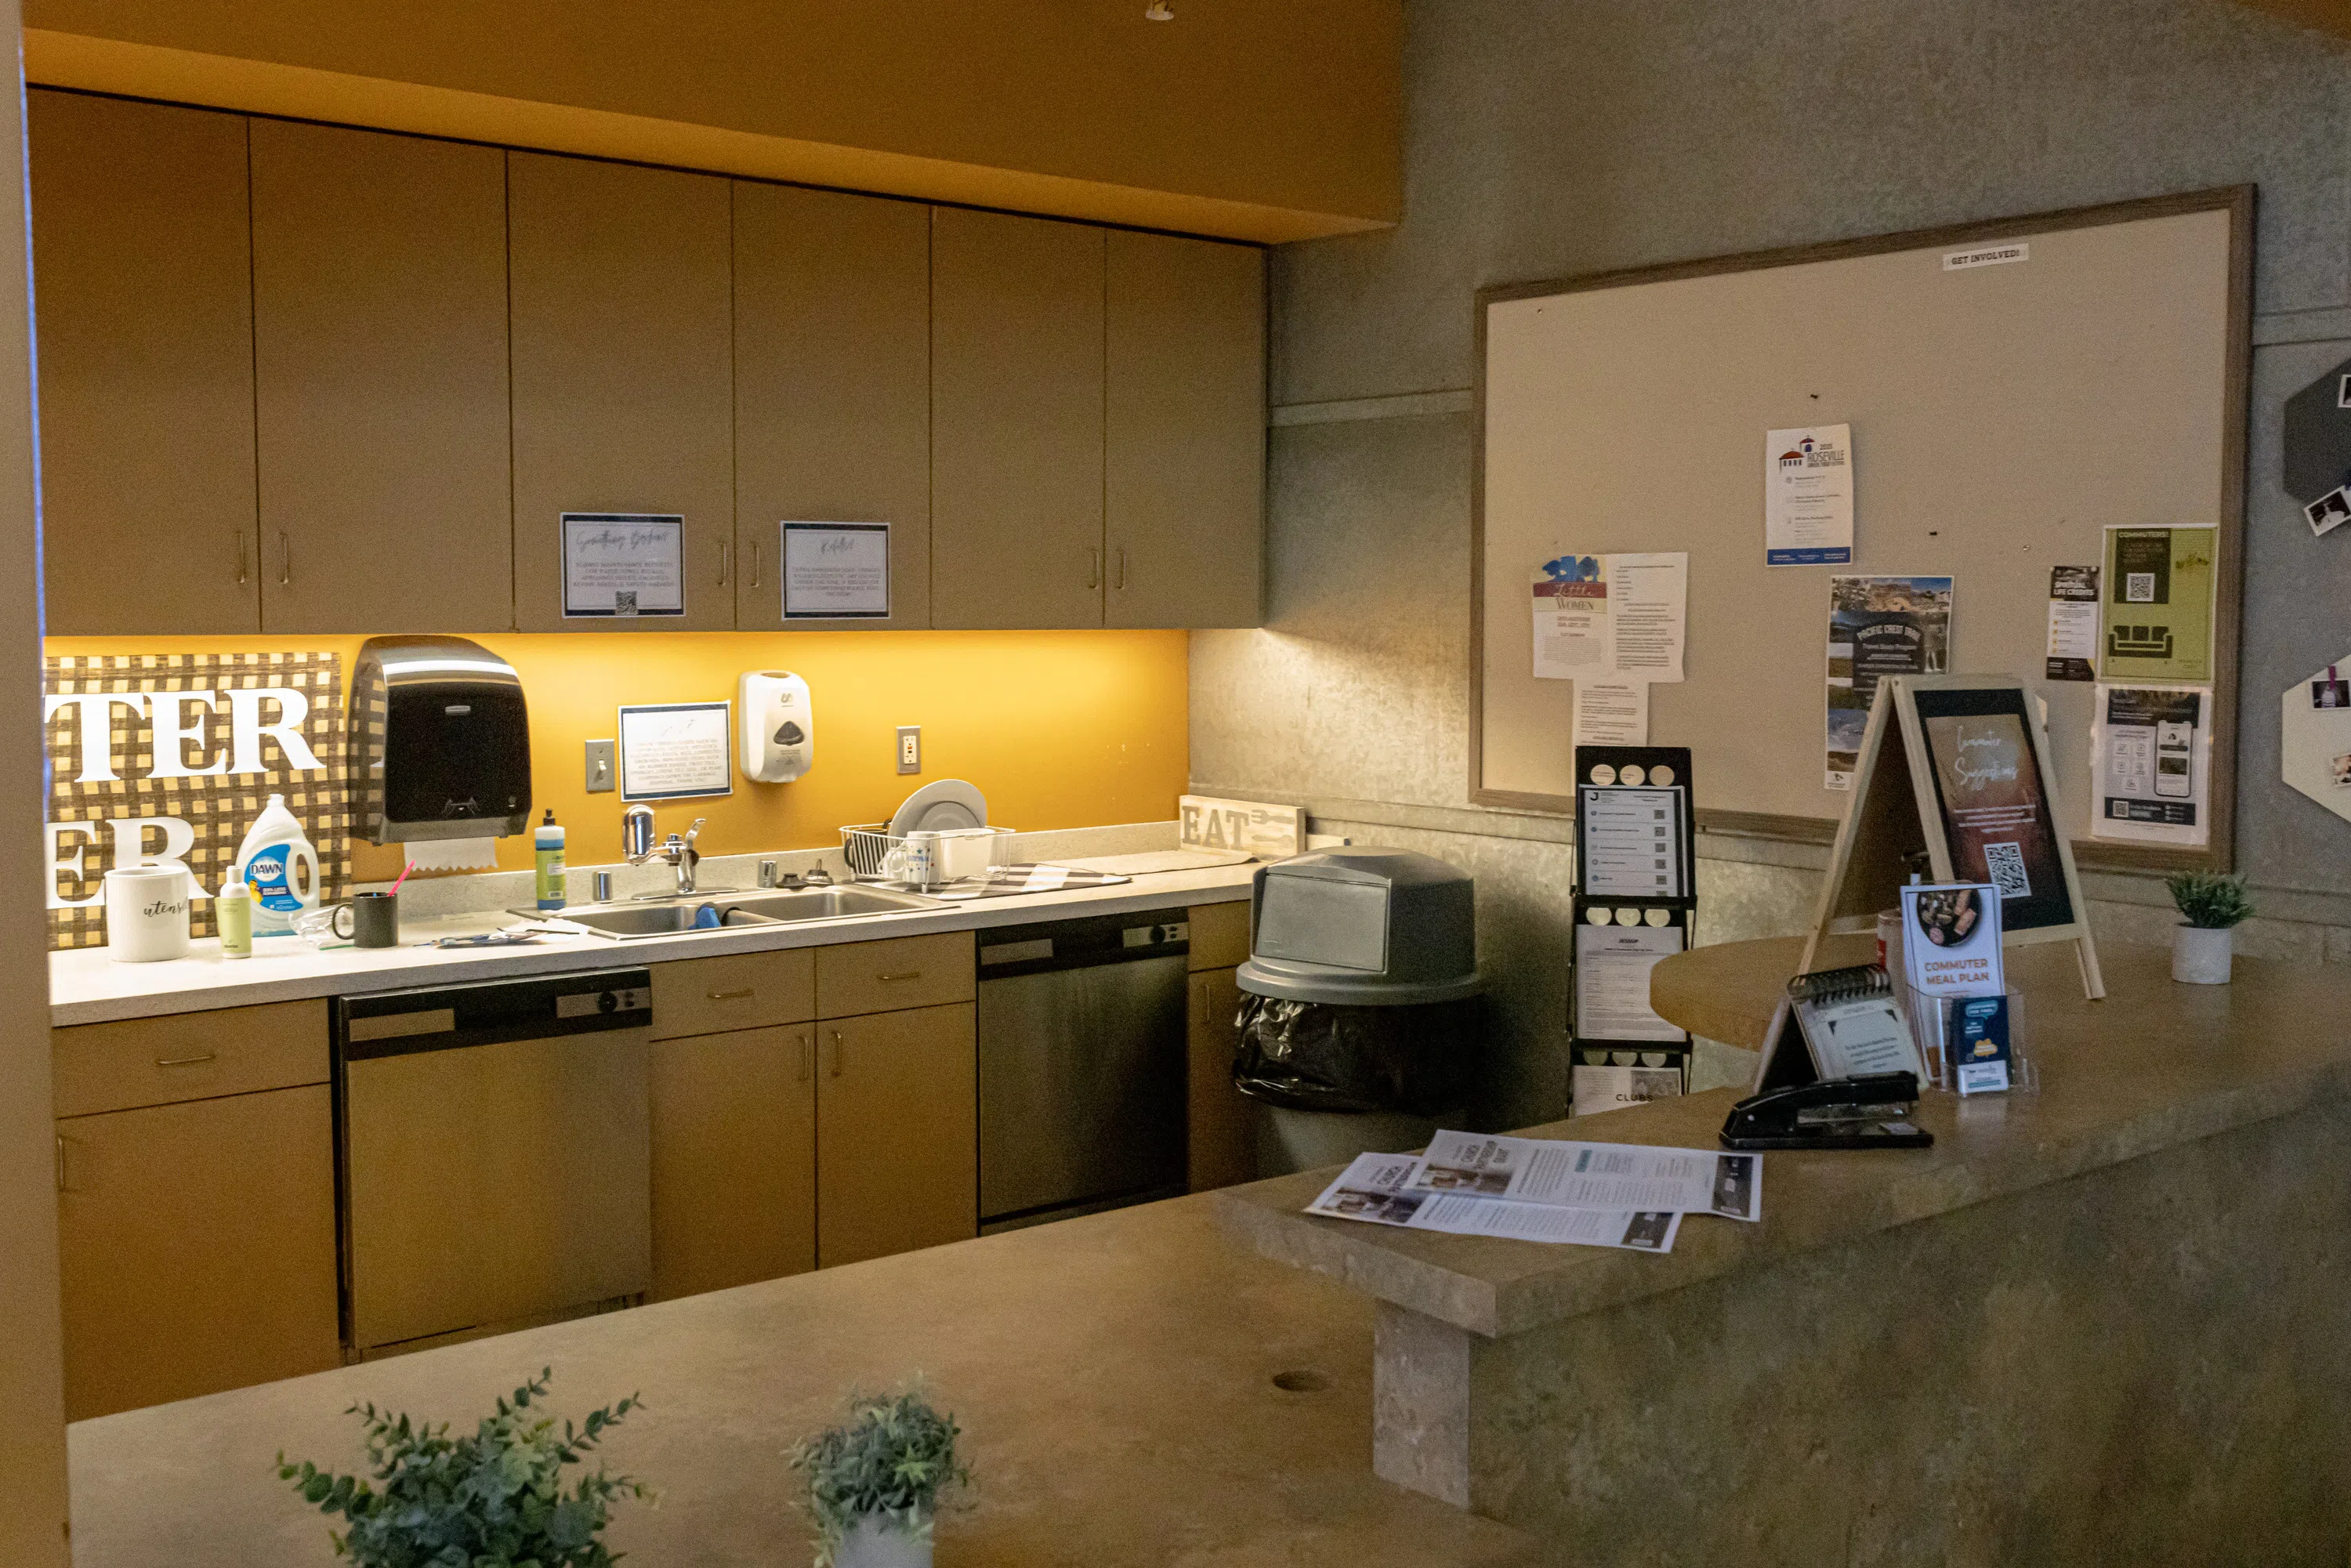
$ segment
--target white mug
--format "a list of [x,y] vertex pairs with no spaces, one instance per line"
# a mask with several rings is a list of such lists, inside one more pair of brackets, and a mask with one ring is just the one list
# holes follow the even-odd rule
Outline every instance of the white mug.
[[110,957],[120,962],[155,962],[183,957],[188,955],[192,879],[184,863],[161,861],[106,872],[103,881],[106,903],[108,943]]
[[891,849],[883,862],[883,875],[889,880],[906,885],[926,886],[938,883],[938,834],[931,831],[915,831],[908,834]]

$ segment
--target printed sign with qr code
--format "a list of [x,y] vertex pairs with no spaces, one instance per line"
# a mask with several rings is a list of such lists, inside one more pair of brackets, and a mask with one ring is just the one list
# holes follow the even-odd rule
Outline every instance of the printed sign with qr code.
[[2126,577],[2125,601],[2136,603],[2152,603],[2155,600],[2156,578],[2154,573],[2127,573]]
[[1989,879],[1998,887],[2002,900],[2031,898],[2032,890],[2023,854],[2019,844],[2013,841],[1987,843],[1983,847]]

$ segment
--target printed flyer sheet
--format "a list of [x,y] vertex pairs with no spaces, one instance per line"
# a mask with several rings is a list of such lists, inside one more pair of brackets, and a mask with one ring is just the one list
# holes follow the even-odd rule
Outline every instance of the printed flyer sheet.
[[1620,682],[1682,682],[1687,617],[1687,554],[1682,552],[1559,556],[1541,564],[1531,580],[1533,674],[1538,678],[1580,679],[1590,675]]
[[1641,747],[1648,743],[1649,683],[1645,681],[1583,678],[1574,684],[1572,746]]
[[2207,685],[2212,680],[2211,647],[2216,589],[2216,525],[2168,528],[2107,527],[2105,537],[2100,675],[2116,684],[2153,685]]
[[1767,432],[1765,450],[1765,534],[1768,566],[1851,563],[1854,536],[1854,471],[1849,423]]
[[2211,694],[2201,688],[2158,688],[2098,685],[2092,726],[2093,833],[2094,839],[2200,847],[2209,842]]
[[1909,989],[1924,998],[1998,996],[2005,991],[2001,918],[1996,886],[1986,884],[1912,884],[1899,889],[1904,967]]
[[1642,897],[1669,899],[1683,896],[1680,788],[1587,786],[1579,789],[1579,841],[1584,863],[1579,868],[1584,894],[1594,897]]
[[2052,568],[2044,676],[2051,681],[2089,682],[2095,680],[2098,622],[2098,569],[2095,567],[2058,566]]
[[1413,1186],[1422,1162],[1410,1155],[1365,1154],[1358,1156],[1340,1176],[1305,1209],[1307,1213],[1401,1228],[1670,1253],[1682,1216],[1678,1211],[1635,1211],[1565,1207],[1487,1197],[1447,1195]]
[[1607,1059],[1601,1061],[1579,1060],[1572,1068],[1573,1115],[1583,1116],[1642,1104],[1656,1099],[1677,1097],[1683,1093],[1684,1071],[1680,1066],[1649,1065],[1647,1059],[1668,1060],[1663,1052],[1585,1052],[1587,1058],[1595,1054]]
[[1760,1158],[1757,1155],[1686,1148],[1532,1139],[1441,1131],[1431,1139],[1410,1188],[1442,1193],[1464,1193],[1564,1207],[1608,1209],[1663,1209],[1715,1214],[1747,1221],[1760,1220]]
[[1826,751],[1825,789],[1849,790],[1878,682],[1886,674],[1941,674],[1948,664],[1954,580],[1949,577],[1837,576],[1832,579],[1827,652]]
[[1650,1002],[1650,973],[1660,960],[1684,950],[1685,929],[1677,925],[1627,925],[1584,923],[1575,928],[1575,1037],[1580,1040],[1684,1041],[1687,1032],[1656,1013]]

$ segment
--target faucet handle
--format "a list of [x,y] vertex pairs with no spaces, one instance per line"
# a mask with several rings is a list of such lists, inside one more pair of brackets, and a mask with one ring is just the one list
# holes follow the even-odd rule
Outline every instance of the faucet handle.
[[688,845],[694,844],[697,838],[699,832],[706,821],[706,818],[696,818],[684,834],[684,839]]

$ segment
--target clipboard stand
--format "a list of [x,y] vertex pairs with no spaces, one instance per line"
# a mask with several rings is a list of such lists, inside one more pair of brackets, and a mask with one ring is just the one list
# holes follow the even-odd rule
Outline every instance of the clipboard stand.
[[1854,781],[1798,972],[1813,973],[1826,936],[1874,931],[1877,913],[1897,904],[1897,891],[1923,858],[1931,882],[1998,882],[1980,865],[1955,867],[1953,826],[1937,788],[1934,757],[1919,705],[1980,707],[1991,717],[2014,717],[2029,739],[2032,780],[2062,887],[2040,894],[2041,913],[2021,926],[2003,904],[2003,947],[2062,941],[2073,943],[2085,997],[2094,1000],[2105,998],[2102,974],[2068,836],[2055,819],[2054,771],[2044,726],[2023,682],[2012,676],[1887,675],[1878,683],[1854,775]]
[[[1572,945],[1568,1024],[1572,1098],[1583,1099],[1615,1076],[1673,1071],[1678,1085],[1669,1092],[1687,1092],[1691,1040],[1687,1031],[1676,1030],[1671,1037],[1614,1035],[1584,1017],[1585,975],[1574,956],[1586,942],[1585,927],[1639,927],[1648,931],[1677,930],[1682,952],[1692,945],[1695,908],[1695,821],[1689,747],[1602,746],[1574,748],[1577,811],[1574,832],[1574,877],[1570,904],[1577,934]],[[1618,798],[1621,791],[1663,791],[1671,807],[1670,852],[1645,859],[1636,878],[1619,844],[1609,860],[1612,870],[1594,888],[1593,818],[1601,813],[1586,810],[1587,801]],[[1635,1087],[1634,1098],[1647,1097]]]

